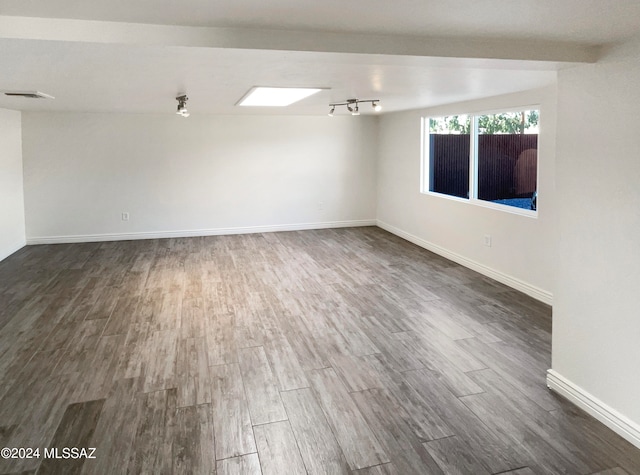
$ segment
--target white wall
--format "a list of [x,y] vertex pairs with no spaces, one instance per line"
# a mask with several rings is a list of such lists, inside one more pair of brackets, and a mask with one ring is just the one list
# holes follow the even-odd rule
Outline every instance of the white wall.
[[25,245],[25,222],[23,184],[22,149],[21,144],[21,112],[0,109],[0,261]]
[[[381,118],[377,213],[380,224],[393,232],[524,291],[541,300],[551,302],[553,286],[554,210],[555,135],[556,119],[556,88],[552,86],[545,89],[426,109],[385,115]],[[541,120],[539,143],[538,217],[534,218],[483,207],[469,203],[420,193],[420,163],[421,117],[485,111],[540,104]],[[484,241],[485,234],[492,235],[492,247],[485,247]]]
[[[241,116],[191,116],[187,120],[174,114],[156,115],[54,113],[23,113],[26,226],[28,242],[52,242],[112,238],[135,237],[136,233],[183,235],[258,230],[280,226],[309,227],[375,220],[375,141],[377,122],[373,117]],[[121,212],[131,213],[128,223],[121,220]]]
[[640,104],[640,40],[612,51],[597,64],[561,71],[558,78],[557,191],[559,237],[556,294],[554,308],[552,366],[554,371],[582,390],[622,414],[635,428],[636,444],[640,443],[640,134],[637,129]]

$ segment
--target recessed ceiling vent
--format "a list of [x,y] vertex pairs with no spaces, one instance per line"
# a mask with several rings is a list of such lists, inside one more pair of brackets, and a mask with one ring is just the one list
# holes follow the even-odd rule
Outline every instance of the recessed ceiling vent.
[[3,93],[7,96],[17,97],[21,97],[35,99],[54,99],[54,97],[50,95],[43,93],[39,91],[6,91]]

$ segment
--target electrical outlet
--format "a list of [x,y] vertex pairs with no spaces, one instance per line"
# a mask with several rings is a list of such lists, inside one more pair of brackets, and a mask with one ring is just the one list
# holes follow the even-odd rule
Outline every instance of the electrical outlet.
[[130,217],[130,216],[128,212],[123,212],[121,215],[122,222],[123,221],[129,221]]
[[492,239],[490,234],[489,236],[488,234],[484,236],[484,245],[488,247],[491,247],[492,243]]
[[320,211],[322,211],[324,208],[324,203],[323,201],[319,201],[318,204],[318,208],[316,208]]

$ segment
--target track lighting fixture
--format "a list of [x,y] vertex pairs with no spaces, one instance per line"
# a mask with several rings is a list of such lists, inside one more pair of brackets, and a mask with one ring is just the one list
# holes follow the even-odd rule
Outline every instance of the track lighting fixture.
[[328,115],[333,117],[335,110],[336,106],[345,106],[350,113],[355,116],[360,115],[359,106],[360,103],[371,103],[373,108],[375,112],[380,112],[382,109],[379,99],[373,100],[369,100],[349,99],[344,102],[337,103],[333,103],[329,104],[330,110]]
[[183,94],[178,96],[177,95],[176,99],[178,102],[177,110],[177,114],[182,116],[183,117],[189,117],[189,113],[186,106],[186,102],[188,101],[188,98],[186,94]]

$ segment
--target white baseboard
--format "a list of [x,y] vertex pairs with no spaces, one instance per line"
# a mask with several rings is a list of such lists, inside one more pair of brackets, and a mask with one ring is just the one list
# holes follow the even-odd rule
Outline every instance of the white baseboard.
[[335,221],[331,222],[307,223],[240,227],[205,229],[170,231],[123,233],[116,233],[81,235],[53,236],[28,237],[26,242],[28,245],[45,244],[76,243],[133,240],[192,237],[223,235],[244,234],[305,230],[349,227],[376,226],[376,219],[367,219],[365,220]]
[[8,247],[7,249],[0,252],[0,261],[1,261],[5,259],[24,247],[27,243],[23,241],[23,242],[18,243]]
[[450,260],[469,268],[495,280],[524,293],[548,305],[552,305],[553,297],[552,293],[482,264],[430,242],[406,232],[387,223],[377,220],[377,225],[381,228],[386,230],[404,239]]
[[570,381],[550,368],[547,372],[547,386],[552,390],[576,405],[637,447],[640,448],[640,426]]

